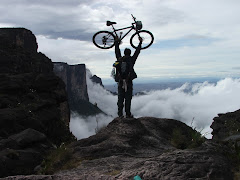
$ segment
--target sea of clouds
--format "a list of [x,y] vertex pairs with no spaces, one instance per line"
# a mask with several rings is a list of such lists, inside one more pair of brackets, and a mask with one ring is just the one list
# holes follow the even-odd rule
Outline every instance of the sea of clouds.
[[[240,79],[227,78],[214,83],[209,83],[207,82],[192,84],[187,83],[176,89],[170,89],[149,91],[144,95],[134,96],[132,100],[132,112],[135,117],[140,117],[149,116],[161,118],[167,118],[179,120],[194,128],[199,131],[208,138],[212,138],[211,133],[212,129],[210,127],[215,117],[220,113],[232,112],[236,110],[240,109]],[[88,94],[91,103],[97,103],[98,107],[108,115],[100,114],[93,116],[84,117],[71,113],[70,129],[75,136],[79,139],[88,137],[96,133],[101,127],[105,126],[117,116],[117,96],[113,95],[98,84],[92,82],[88,76],[87,78]]]

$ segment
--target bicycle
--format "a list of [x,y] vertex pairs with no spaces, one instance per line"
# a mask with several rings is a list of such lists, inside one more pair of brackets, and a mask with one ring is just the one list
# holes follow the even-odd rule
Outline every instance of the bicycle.
[[[142,22],[140,21],[136,21],[136,18],[131,14],[134,21],[131,26],[125,27],[126,28],[115,29],[113,25],[118,23],[114,22],[108,21],[106,23],[107,26],[112,26],[113,30],[112,32],[108,31],[100,31],[94,34],[92,40],[95,46],[102,49],[109,49],[113,47],[114,45],[115,40],[118,39],[120,42],[133,30],[137,31],[131,36],[130,41],[131,46],[136,49],[138,46],[140,39],[142,39],[142,44],[141,49],[145,49],[152,45],[154,38],[153,34],[149,31],[145,30],[141,30],[142,28]],[[126,30],[124,29],[129,29],[128,32],[126,32],[122,37],[123,32],[120,32],[120,37],[117,33],[117,31]]]

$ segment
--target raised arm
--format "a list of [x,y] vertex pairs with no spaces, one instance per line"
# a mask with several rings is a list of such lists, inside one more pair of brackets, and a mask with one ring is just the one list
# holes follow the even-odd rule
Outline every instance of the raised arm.
[[119,46],[120,43],[119,40],[115,40],[115,54],[118,61],[122,56],[121,57],[121,52]]
[[134,56],[133,54],[132,59],[133,63],[132,61],[133,65],[134,65],[138,56],[140,53],[142,42],[142,40],[140,40],[139,44],[136,50],[135,51]]

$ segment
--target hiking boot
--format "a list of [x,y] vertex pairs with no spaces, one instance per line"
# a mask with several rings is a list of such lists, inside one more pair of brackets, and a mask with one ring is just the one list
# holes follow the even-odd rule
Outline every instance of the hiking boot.
[[134,117],[131,113],[130,115],[126,115],[126,118],[134,118]]
[[123,115],[119,115],[119,118],[122,119],[125,117]]

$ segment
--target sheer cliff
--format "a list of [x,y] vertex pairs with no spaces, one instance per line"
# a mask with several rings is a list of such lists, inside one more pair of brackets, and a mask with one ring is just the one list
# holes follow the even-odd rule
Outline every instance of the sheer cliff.
[[[66,85],[66,89],[68,96],[68,100],[71,111],[76,112],[81,115],[94,115],[102,112],[100,109],[89,102],[86,77],[86,68],[85,64],[69,65],[66,63],[59,62],[55,62],[54,65],[54,70],[55,74],[63,80]],[[100,81],[99,77],[98,82]],[[94,80],[96,79],[95,77]]]
[[43,54],[37,51],[38,46],[34,35],[29,30],[22,28],[1,28],[0,31],[0,177],[17,174],[29,174],[34,173],[34,168],[41,163],[46,153],[56,145],[59,145],[63,142],[68,141],[73,138],[69,131],[68,125],[70,120],[70,111],[68,105],[64,82],[53,73],[53,65],[50,59]]

